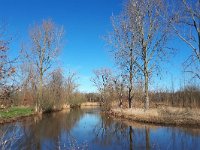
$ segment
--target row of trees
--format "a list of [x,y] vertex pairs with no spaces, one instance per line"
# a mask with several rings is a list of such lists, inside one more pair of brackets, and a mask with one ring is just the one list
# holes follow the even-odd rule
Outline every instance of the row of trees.
[[[191,54],[184,63],[184,71],[192,74],[194,78],[199,78],[200,54],[200,23],[199,8],[200,4],[198,0],[194,1],[190,3],[185,0],[179,0],[173,3],[168,1],[160,0],[129,0],[126,4],[121,14],[117,16],[111,16],[113,31],[107,35],[106,40],[111,47],[114,58],[119,70],[117,74],[112,74],[110,69],[101,69],[95,71],[95,78],[92,80],[101,94],[101,99],[104,104],[107,99],[119,99],[121,107],[123,98],[127,98],[129,108],[131,108],[133,99],[142,99],[136,94],[141,92],[145,110],[149,108],[149,82],[152,76],[160,74],[160,62],[167,59],[174,50],[175,46],[169,43],[170,39],[178,38],[184,42],[191,50]],[[1,100],[9,98],[16,91],[31,91],[32,95],[36,107],[36,111],[42,111],[44,106],[45,96],[53,94],[52,98],[59,99],[66,96],[59,96],[59,92],[68,90],[67,99],[72,99],[69,93],[74,93],[77,86],[74,81],[75,75],[73,74],[63,79],[62,72],[55,65],[57,58],[64,45],[64,31],[63,27],[56,24],[50,20],[45,20],[40,24],[34,24],[29,31],[29,40],[28,45],[23,44],[19,58],[11,60],[8,57],[8,51],[12,38],[7,35],[6,25],[2,24],[0,27],[0,95]],[[79,92],[78,97],[84,97]]]
[[70,73],[64,77],[62,70],[55,63],[64,45],[64,28],[56,24],[51,20],[43,20],[41,24],[35,24],[30,28],[29,33],[29,40],[27,45],[23,44],[21,50],[16,59],[9,60],[8,54],[10,43],[12,38],[8,36],[6,25],[2,24],[0,28],[0,94],[0,98],[1,104],[16,103],[26,104],[35,106],[35,111],[47,111],[53,108],[57,109],[61,108],[65,104],[70,101],[78,99],[76,98],[82,99],[86,98],[78,92],[77,76],[76,73]]
[[[188,2],[185,0],[179,0],[173,3],[168,1],[158,0],[129,0],[126,4],[121,14],[117,16],[112,16],[111,21],[112,21],[113,31],[108,35],[106,39],[112,48],[113,55],[120,71],[119,75],[112,80],[111,77],[110,71],[106,70],[95,71],[96,78],[93,81],[100,92],[104,95],[108,88],[111,89],[117,89],[111,86],[111,81],[122,91],[123,88],[127,93],[130,109],[132,106],[132,100],[138,94],[137,89],[141,87],[144,94],[144,108],[145,110],[149,108],[149,81],[152,76],[160,74],[161,65],[159,65],[161,61],[165,61],[175,51],[175,46],[168,43],[172,40],[178,38],[184,42],[191,50],[191,54],[184,63],[184,71],[192,73],[194,78],[199,78],[200,64],[200,15],[200,2],[197,0],[192,2]],[[119,95],[121,98],[122,92]],[[104,102],[104,97],[101,98]]]

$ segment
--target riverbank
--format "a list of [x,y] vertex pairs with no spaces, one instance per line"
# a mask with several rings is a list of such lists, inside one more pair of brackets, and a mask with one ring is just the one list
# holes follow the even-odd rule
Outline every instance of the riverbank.
[[33,109],[29,107],[25,107],[21,106],[19,107],[11,107],[4,109],[0,110],[0,124],[8,123],[16,121],[22,119],[26,117],[29,117],[37,114],[33,111]]
[[[29,107],[19,106],[17,107],[13,107],[5,108],[0,110],[0,124],[9,123],[24,119],[25,118],[37,115],[39,114],[35,112],[34,109],[33,109]],[[56,109],[56,108],[46,111],[39,113],[40,115],[44,113],[52,113],[61,111],[65,112],[66,111],[70,111],[68,110],[73,109],[73,105],[69,105],[65,104],[61,109]],[[79,105],[78,104],[78,108],[88,108],[99,107],[100,105],[99,103],[93,102],[85,102]],[[75,106],[74,108],[76,108]]]
[[139,108],[125,109],[116,108],[109,111],[109,115],[112,117],[114,117],[124,119],[131,121],[154,124],[163,125],[172,125],[179,126],[196,127],[200,127],[200,113],[199,109],[180,108],[170,107],[165,107],[167,108],[162,108],[150,109],[146,111],[143,111],[145,110]]

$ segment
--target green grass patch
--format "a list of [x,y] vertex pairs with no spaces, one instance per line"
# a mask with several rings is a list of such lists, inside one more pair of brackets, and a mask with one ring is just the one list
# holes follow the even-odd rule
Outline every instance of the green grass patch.
[[0,110],[0,119],[6,119],[18,117],[23,116],[27,116],[32,114],[33,112],[34,111],[30,108],[26,107],[12,107],[2,110]]

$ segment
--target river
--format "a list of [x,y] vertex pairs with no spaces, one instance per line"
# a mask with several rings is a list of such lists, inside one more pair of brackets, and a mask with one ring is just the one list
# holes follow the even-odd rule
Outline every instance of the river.
[[183,150],[185,149],[200,150],[200,129],[186,128],[175,127],[159,126],[141,124],[124,121],[120,121],[101,114],[99,109],[93,109],[77,109],[69,111],[53,113],[35,117],[31,117],[19,122],[0,125],[0,149],[3,150],[5,149],[22,150],[40,149],[44,150],[65,149],[69,150],[73,149],[92,149],[96,150],[109,149],[121,150],[143,149],[166,149]]

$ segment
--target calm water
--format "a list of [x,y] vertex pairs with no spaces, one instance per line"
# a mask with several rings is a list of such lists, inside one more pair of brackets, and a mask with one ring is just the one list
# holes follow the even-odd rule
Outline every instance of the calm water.
[[0,125],[0,150],[7,149],[17,149],[21,150],[40,149],[46,150],[47,149],[93,149],[97,150],[108,149],[163,149],[172,149],[176,150],[181,149],[190,149],[194,150],[196,149],[200,150],[200,129],[192,129],[168,127],[154,126],[150,125],[132,124],[125,122],[120,122],[99,113],[100,111],[97,109],[86,109],[82,110],[72,110],[69,112],[62,112],[45,115],[41,117],[35,117],[27,119],[25,121],[12,124]]

